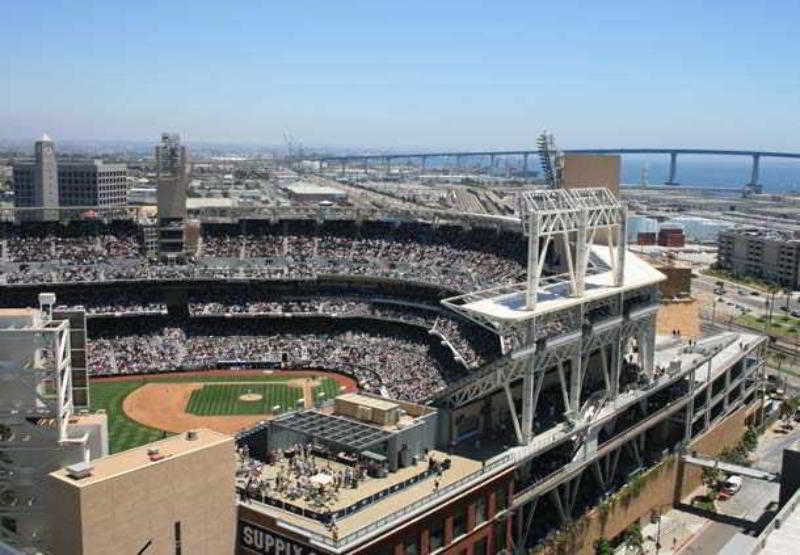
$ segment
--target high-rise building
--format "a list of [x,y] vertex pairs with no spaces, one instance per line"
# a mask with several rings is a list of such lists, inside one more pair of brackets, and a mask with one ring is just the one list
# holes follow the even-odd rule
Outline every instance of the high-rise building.
[[[45,133],[35,144],[35,157],[33,163],[15,164],[13,170],[13,178],[15,198],[15,207],[27,208],[32,207],[59,207],[58,166],[56,159],[54,141]],[[20,218],[25,219],[43,221],[53,221],[58,219],[58,210],[50,211],[32,212],[23,214]]]
[[181,144],[179,134],[162,133],[161,142],[155,148],[155,154],[158,189],[157,193],[159,228],[159,250],[162,257],[173,258],[181,257],[185,253],[184,242],[184,220],[186,216],[186,204],[187,190],[191,172],[190,156],[187,147]]
[[[45,134],[35,145],[35,157],[33,161],[14,163],[13,174],[15,208],[78,207],[91,207],[104,208],[127,205],[128,199],[127,167],[123,164],[106,164],[99,160],[79,162],[56,163],[54,142]],[[53,221],[60,219],[58,210],[20,212],[20,220]]]
[[103,208],[126,205],[128,201],[127,167],[123,164],[107,164],[98,159],[90,162],[62,163],[59,167],[59,188],[60,202],[62,206],[82,206]]

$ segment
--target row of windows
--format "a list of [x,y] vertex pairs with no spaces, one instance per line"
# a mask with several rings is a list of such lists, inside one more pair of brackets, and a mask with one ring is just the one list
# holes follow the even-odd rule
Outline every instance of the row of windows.
[[[445,547],[445,534],[446,518],[442,517],[433,521],[428,528],[429,542],[429,551],[433,553]],[[451,543],[458,541],[470,531],[467,505],[458,508],[452,515],[452,538]],[[476,527],[486,522],[489,518],[488,509],[488,496],[484,495],[474,500],[474,526]],[[504,519],[494,523],[494,547],[496,552],[506,548],[506,523]],[[508,496],[506,486],[504,485],[495,490],[495,514],[508,508]],[[419,536],[406,538],[403,543],[405,555],[419,555],[421,551],[421,538]],[[474,543],[472,551],[474,555],[488,555],[488,540],[484,538]],[[386,546],[381,554],[394,555],[394,549],[390,546]],[[464,555],[468,551],[464,550]]]

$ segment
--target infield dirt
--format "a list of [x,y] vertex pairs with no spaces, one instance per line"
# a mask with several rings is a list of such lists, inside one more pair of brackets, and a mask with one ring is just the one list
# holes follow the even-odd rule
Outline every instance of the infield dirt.
[[[144,425],[170,432],[179,433],[190,429],[209,428],[222,433],[233,434],[258,422],[270,418],[270,415],[228,415],[206,416],[189,414],[185,410],[192,392],[210,383],[206,382],[150,382],[136,389],[125,398],[122,407],[128,417]],[[292,373],[286,372],[287,385],[303,388],[305,398],[307,403],[313,402],[312,387],[320,383],[319,379],[291,378]],[[355,381],[346,377],[333,373],[303,370],[303,374],[314,374],[333,378],[349,391],[355,391]],[[255,373],[241,373],[242,382],[247,382]],[[220,375],[230,376],[231,372],[222,371]],[[205,377],[213,373],[203,373]],[[130,379],[138,379],[135,375]],[[229,384],[235,382],[223,382]]]

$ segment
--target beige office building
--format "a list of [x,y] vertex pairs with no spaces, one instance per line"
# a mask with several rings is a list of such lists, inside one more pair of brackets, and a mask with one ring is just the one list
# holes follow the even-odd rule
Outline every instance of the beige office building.
[[53,552],[62,555],[106,555],[114,553],[157,555],[217,555],[233,553],[236,513],[234,477],[236,468],[234,438],[206,429],[189,432],[83,464],[73,465],[51,473],[48,478],[50,513],[55,525],[53,532]]
[[564,154],[561,179],[562,188],[568,189],[603,186],[608,188],[615,196],[619,197],[621,162],[621,156],[615,155]]

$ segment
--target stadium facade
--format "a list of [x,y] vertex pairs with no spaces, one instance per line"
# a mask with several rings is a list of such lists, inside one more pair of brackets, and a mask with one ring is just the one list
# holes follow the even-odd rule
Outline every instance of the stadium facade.
[[[662,274],[626,250],[625,209],[604,189],[531,191],[520,196],[519,218],[469,216],[433,211],[380,214],[381,222],[365,212],[300,207],[281,212],[257,209],[215,209],[202,215],[208,240],[200,242],[200,261],[190,266],[140,266],[133,255],[126,261],[131,273],[116,274],[105,266],[122,262],[105,260],[86,273],[37,268],[25,285],[8,278],[2,300],[19,304],[44,287],[59,291],[59,297],[77,300],[93,291],[157,292],[171,318],[187,317],[191,291],[214,282],[216,288],[244,285],[250,291],[286,291],[293,298],[303,289],[310,296],[360,288],[374,299],[395,294],[394,304],[420,304],[416,294],[440,301],[438,310],[494,338],[497,352],[474,366],[457,361],[458,347],[443,334],[429,333],[430,340],[451,353],[459,371],[417,400],[367,394],[347,407],[321,404],[277,418],[237,436],[237,531],[231,550],[240,553],[318,553],[478,553],[520,552],[553,538],[553,534],[624,487],[628,481],[756,408],[766,338],[732,331],[702,338],[656,337],[655,324]],[[290,459],[299,456],[298,448],[356,486],[338,488],[336,497],[316,507],[315,496],[290,496],[274,482],[275,451]],[[466,236],[513,247],[523,254],[521,272],[512,264],[499,273],[484,269],[497,261],[477,256]],[[437,269],[426,263],[426,244],[421,243],[418,267],[407,253],[420,224],[436,239],[429,252],[440,254],[445,243],[453,245],[448,268]],[[31,269],[19,229],[6,238],[4,270],[8,277]],[[381,318],[324,316],[324,325],[348,326],[356,318],[380,326]],[[373,226],[398,240],[379,244],[366,233]],[[284,325],[303,326],[306,318],[281,316]],[[253,247],[254,238],[277,249],[273,254]],[[370,477],[352,478],[354,460]],[[374,259],[364,262],[353,254],[366,249]],[[587,538],[574,552],[590,552],[591,542]],[[229,233],[235,240],[211,241],[214,235]],[[368,239],[346,239],[353,228]],[[378,376],[389,393],[392,376]],[[175,497],[175,504],[190,503],[190,497]],[[348,257],[334,263],[330,252]],[[287,233],[293,225],[304,232]],[[250,233],[269,228],[270,234]]]

